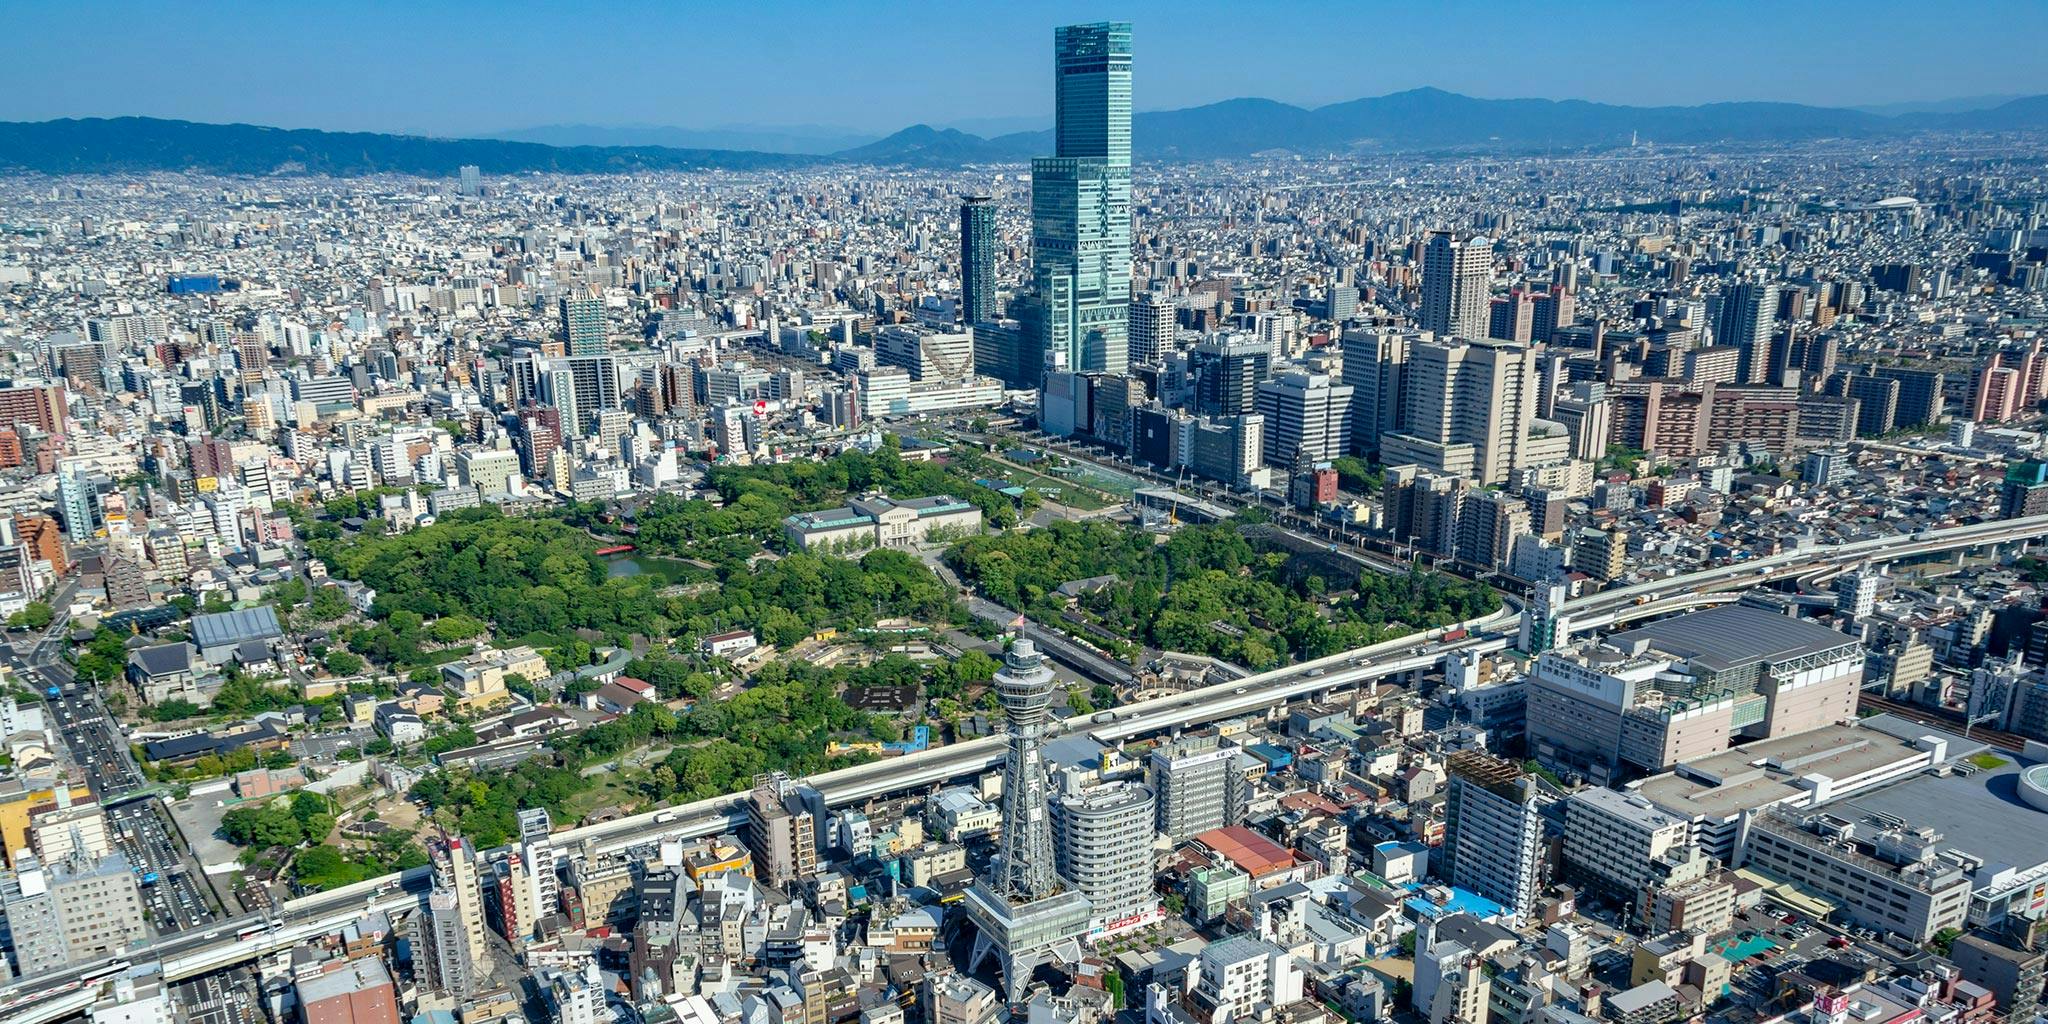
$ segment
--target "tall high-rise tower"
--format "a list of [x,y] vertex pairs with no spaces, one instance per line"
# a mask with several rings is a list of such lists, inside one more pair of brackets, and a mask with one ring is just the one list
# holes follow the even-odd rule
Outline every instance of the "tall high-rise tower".
[[1135,297],[1130,304],[1127,330],[1128,334],[1128,363],[1135,365],[1158,365],[1166,354],[1172,350],[1177,333],[1176,307],[1164,297],[1156,293]]
[[458,836],[430,845],[433,885],[429,903],[436,972],[441,989],[465,998],[488,969],[489,955],[474,849],[466,839]]
[[1127,322],[1130,293],[1131,29],[1129,23],[1096,23],[1055,29],[1056,155],[1033,159],[1033,269],[1039,337],[1045,348],[1063,354],[1068,370],[1123,373],[1127,365]]
[[1004,666],[991,681],[1005,714],[1009,743],[1004,766],[1004,826],[999,857],[1000,887],[1004,894],[1024,902],[1050,895],[1056,889],[1052,833],[1047,808],[1047,778],[1040,747],[1055,689],[1052,672],[1029,639],[1018,639],[1006,656]]
[[1459,751],[1446,760],[1450,784],[1446,808],[1446,834],[1440,854],[1443,875],[1453,883],[1501,903],[1507,911],[1525,922],[1533,912],[1547,871],[1544,843],[1544,809],[1558,798],[1557,791],[1524,772],[1518,764],[1477,751]]
[[1003,835],[990,875],[969,890],[964,904],[977,934],[967,968],[972,971],[990,954],[997,955],[1011,1002],[1020,1001],[1035,967],[1055,959],[1071,962],[1079,957],[1079,939],[1090,929],[1091,903],[1083,893],[1064,885],[1056,870],[1056,854],[1048,801],[1048,779],[1041,746],[1055,689],[1052,673],[1031,640],[1019,638],[1006,655],[1003,668],[994,675],[991,684],[1005,713],[1008,744],[1004,768]]
[[960,210],[962,291],[961,320],[970,327],[975,324],[996,319],[1000,314],[996,300],[995,257],[996,237],[995,206],[989,196],[965,196]]
[[1487,335],[1489,324],[1489,290],[1492,268],[1492,246],[1489,240],[1481,238],[1459,240],[1446,233],[1432,235],[1425,249],[1420,327],[1441,337],[1482,338]]
[[586,297],[573,298],[564,297],[558,303],[561,337],[567,353],[573,356],[586,356],[601,355],[608,351],[609,345],[606,333],[602,300]]
[[1777,286],[1763,282],[1745,281],[1734,285],[1722,293],[1714,340],[1716,344],[1736,348],[1739,353],[1737,375],[1738,383],[1762,383],[1767,377],[1772,336],[1775,331],[1777,310],[1779,299]]

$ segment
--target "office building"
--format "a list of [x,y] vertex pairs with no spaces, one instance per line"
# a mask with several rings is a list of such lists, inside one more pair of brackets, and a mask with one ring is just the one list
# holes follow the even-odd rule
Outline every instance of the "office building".
[[1492,242],[1484,238],[1455,239],[1450,233],[1440,232],[1431,237],[1424,250],[1421,304],[1419,319],[1421,329],[1442,338],[1480,339],[1487,336],[1489,324],[1489,291],[1492,273]]
[[974,323],[971,328],[974,362],[978,371],[993,377],[1007,387],[1014,389],[1035,389],[1042,386],[1045,372],[1044,350],[1032,327],[1017,319],[996,319]]
[[1333,384],[1329,375],[1292,371],[1276,379],[1260,382],[1255,389],[1256,410],[1265,420],[1263,456],[1267,465],[1290,466],[1304,456],[1311,462],[1325,462],[1347,453],[1353,390],[1349,385]]
[[873,339],[876,360],[879,364],[904,368],[912,381],[961,382],[975,376],[974,335],[970,332],[941,331],[913,324],[891,324],[877,329]]
[[1148,757],[1149,782],[1156,795],[1156,830],[1173,842],[1228,825],[1237,824],[1242,817],[1244,779],[1236,764],[1242,750],[1234,746],[1223,746],[1214,735],[1187,735],[1154,748]]
[[1267,476],[1262,468],[1265,426],[1264,418],[1256,413],[1213,420],[1205,418],[1195,420],[1190,431],[1191,453],[1186,461],[1189,468],[1196,475],[1221,482],[1232,488],[1247,490],[1262,486]]
[[476,197],[482,195],[481,176],[480,166],[475,165],[460,165],[458,172],[458,194],[467,197]]
[[1033,275],[1041,347],[1062,355],[1067,369],[1123,373],[1128,359],[1127,328],[1130,296],[1131,28],[1127,22],[1066,26],[1055,29],[1055,156],[1035,158],[1032,165]]
[[1657,863],[1687,848],[1690,831],[1688,822],[1658,809],[1642,796],[1599,787],[1588,787],[1573,793],[1564,802],[1565,820],[1563,852],[1567,874],[1613,896],[1631,900],[1658,877]]
[[1556,791],[1536,777],[1523,772],[1517,764],[1469,749],[1452,754],[1445,762],[1449,777],[1442,874],[1454,884],[1498,902],[1508,913],[1527,921],[1533,914],[1548,871],[1544,825],[1545,809],[1559,797]]
[[2000,498],[2000,518],[2012,519],[2048,514],[2048,462],[2019,462],[2008,467],[2001,485]]
[[[123,854],[114,853],[95,859],[77,854],[65,861],[41,866],[40,871],[55,908],[64,950],[72,962],[117,954],[148,933],[137,881],[139,874]],[[25,855],[17,857],[17,879],[25,893],[31,887],[26,880],[31,864],[43,863]],[[23,934],[18,927],[13,930],[18,942]]]
[[1442,338],[1412,345],[1403,373],[1401,429],[1380,435],[1381,462],[1390,465],[1413,463],[1438,473],[1462,477],[1483,484],[1505,483],[1510,471],[1519,466],[1530,439],[1539,385],[1535,353],[1531,348],[1507,342]]
[[1270,375],[1272,347],[1248,334],[1234,334],[1204,340],[1194,347],[1190,356],[1190,367],[1194,380],[1196,414],[1207,416],[1234,416],[1256,412],[1257,385]]
[[960,268],[962,282],[960,312],[962,322],[970,327],[1000,317],[996,281],[996,254],[997,242],[996,207],[992,198],[987,196],[964,196],[960,210],[961,251]]
[[1342,335],[1342,382],[1352,390],[1350,425],[1352,454],[1373,455],[1379,453],[1381,434],[1401,429],[1403,414],[1403,373],[1411,345],[1432,339],[1424,333],[1348,327]]

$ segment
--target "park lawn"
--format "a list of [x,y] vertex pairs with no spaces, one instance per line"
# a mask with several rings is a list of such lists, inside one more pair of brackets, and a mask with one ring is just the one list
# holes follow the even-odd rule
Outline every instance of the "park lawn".
[[618,805],[638,809],[645,801],[644,793],[645,769],[627,768],[620,771],[603,773],[591,778],[592,785],[571,797],[566,804],[572,820],[579,822],[587,815],[601,808]]
[[1006,468],[1001,475],[1007,482],[1036,491],[1050,500],[1065,506],[1085,511],[1093,511],[1108,507],[1113,502],[1101,492],[1074,482],[1027,470]]

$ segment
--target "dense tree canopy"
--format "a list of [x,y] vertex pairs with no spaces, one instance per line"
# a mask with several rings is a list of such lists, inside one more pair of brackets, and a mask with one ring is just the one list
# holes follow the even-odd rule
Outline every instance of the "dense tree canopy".
[[1236,530],[1224,525],[1184,527],[1161,545],[1152,536],[1097,522],[1059,523],[1040,530],[967,539],[947,554],[949,564],[996,601],[1051,622],[1059,617],[1062,603],[1054,592],[1064,582],[1113,574],[1119,582],[1081,597],[1081,613],[1112,631],[1164,649],[1216,656],[1258,669],[1321,656],[1425,628],[1474,617],[1496,606],[1496,598],[1484,587],[1441,574],[1419,572],[1398,576],[1370,572],[1334,583],[1349,592],[1322,606],[1317,599],[1334,586],[1325,576],[1288,572],[1289,554],[1262,550]]
[[720,566],[721,586],[687,594],[662,594],[663,580],[649,575],[608,578],[594,539],[579,529],[546,517],[507,519],[491,508],[456,511],[437,523],[395,536],[365,536],[321,543],[321,553],[336,575],[365,582],[377,590],[374,626],[350,634],[350,649],[393,665],[415,665],[428,658],[421,646],[474,634],[488,620],[504,636],[561,635],[572,629],[596,629],[622,644],[634,634],[684,639],[732,628],[755,629],[768,644],[788,645],[823,627],[865,625],[881,617],[900,616],[943,621],[955,616],[953,594],[923,565],[908,553],[878,549],[855,561],[801,552],[751,567],[742,560]]

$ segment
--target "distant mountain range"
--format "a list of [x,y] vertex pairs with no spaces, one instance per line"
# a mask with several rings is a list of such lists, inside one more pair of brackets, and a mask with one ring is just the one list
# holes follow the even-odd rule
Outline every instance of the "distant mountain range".
[[1996,94],[1992,95],[1961,97],[1930,101],[1914,101],[1858,106],[1852,109],[1883,116],[1924,113],[1953,113],[1989,109],[2023,97],[2019,94]]
[[[935,166],[1015,162],[1052,152],[1051,131],[1023,131],[988,138],[952,128],[915,125],[884,138],[821,152],[774,152],[711,145],[677,146],[655,140],[710,142],[724,136],[766,147],[768,129],[736,128],[692,132],[654,127],[601,129],[576,126],[531,129],[515,134],[566,139],[613,131],[617,145],[557,145],[524,139],[457,139],[211,124],[131,117],[0,123],[0,170],[61,174],[178,171],[229,174],[453,174],[463,164],[477,164],[488,174],[535,172],[575,173],[792,167],[829,163]],[[2048,130],[2048,95],[2017,98],[1980,109],[1910,111],[1894,115],[1783,103],[1742,102],[1682,107],[1635,107],[1577,101],[1479,99],[1427,88],[1308,109],[1265,99],[1243,98],[1178,110],[1139,113],[1134,117],[1133,140],[1139,159],[1202,160],[1280,153],[1310,155],[1365,151],[1575,151],[1627,145],[1632,135],[1644,143],[1783,142],[1838,138],[1865,139],[1944,131]],[[779,145],[825,141],[830,129],[783,129]]]
[[798,154],[829,154],[866,145],[880,139],[880,134],[839,127],[808,125],[774,126],[730,125],[704,129],[694,129],[652,125],[613,125],[559,124],[496,132],[490,138],[557,146],[644,147],[648,146],[693,149],[716,149]]

